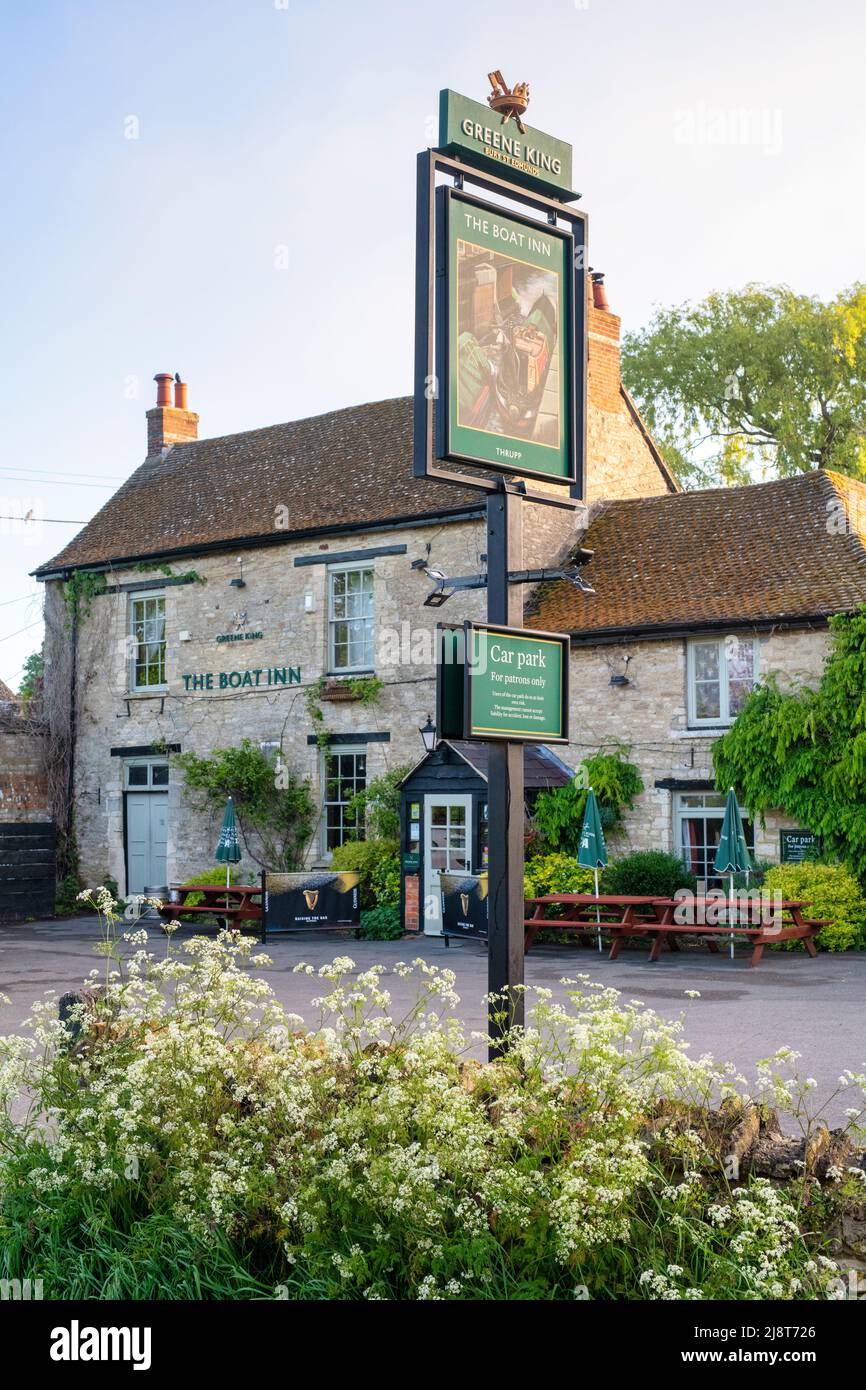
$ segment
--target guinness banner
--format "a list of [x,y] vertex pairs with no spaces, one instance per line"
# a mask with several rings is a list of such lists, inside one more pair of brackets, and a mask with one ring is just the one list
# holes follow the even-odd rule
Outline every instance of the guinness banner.
[[447,936],[481,939],[487,939],[488,929],[487,899],[488,895],[488,873],[475,875],[440,873],[443,932]]
[[354,928],[360,926],[360,909],[359,874],[355,872],[324,872],[268,873],[266,877],[266,932],[311,930],[338,927]]

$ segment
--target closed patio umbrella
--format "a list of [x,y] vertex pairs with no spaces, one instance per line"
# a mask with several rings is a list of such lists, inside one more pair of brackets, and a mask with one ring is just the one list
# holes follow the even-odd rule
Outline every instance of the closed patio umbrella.
[[734,874],[741,873],[748,875],[751,868],[751,862],[744,834],[740,809],[732,787],[727,794],[722,830],[714,861],[714,870],[720,874],[730,874],[729,919],[731,924],[730,951],[731,959],[734,954]]
[[230,864],[239,862],[242,857],[242,852],[233,805],[233,799],[229,797],[226,806],[215,857],[217,861],[226,863],[226,889],[230,887]]
[[[581,866],[593,868],[594,873],[596,897],[599,892],[599,868],[605,867],[608,862],[598,803],[594,791],[590,788],[587,794],[584,817],[579,846],[578,862]],[[602,950],[600,927],[600,915],[597,907],[597,921],[599,925],[597,932],[598,950]]]

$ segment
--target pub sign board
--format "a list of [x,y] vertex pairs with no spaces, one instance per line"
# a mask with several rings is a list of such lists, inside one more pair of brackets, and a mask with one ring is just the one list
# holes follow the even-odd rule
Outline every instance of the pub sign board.
[[576,480],[575,414],[574,243],[573,233],[512,213],[449,186],[436,189],[436,344],[438,400],[436,414],[436,457],[568,485]]
[[510,181],[568,202],[580,196],[572,190],[572,145],[531,127],[501,120],[488,106],[446,88],[439,96],[439,148],[444,153],[456,155],[468,163],[496,174]]
[[307,872],[267,873],[266,878],[266,932],[312,930],[333,927],[356,928],[360,926],[360,875],[356,872]]
[[472,875],[453,873],[440,873],[440,886],[442,905],[442,931],[446,936],[480,939],[486,939],[488,935],[488,874]]
[[569,738],[568,707],[569,635],[485,624],[465,622],[464,707],[464,737],[468,739],[552,743],[567,743]]
[[798,863],[816,860],[821,855],[821,837],[811,831],[798,829],[780,829],[780,859],[782,863]]

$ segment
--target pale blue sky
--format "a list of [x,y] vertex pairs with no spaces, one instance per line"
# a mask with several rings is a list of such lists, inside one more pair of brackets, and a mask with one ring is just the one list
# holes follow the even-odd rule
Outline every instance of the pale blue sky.
[[[446,85],[483,100],[491,67],[532,85],[531,123],[574,143],[574,180],[590,218],[591,262],[606,271],[610,303],[629,329],[645,323],[656,306],[757,279],[828,296],[864,275],[864,16],[860,0],[689,3],[685,0],[498,0],[497,5],[364,3],[263,0],[180,0],[164,7],[127,0],[50,0],[27,6],[3,0],[0,144],[5,192],[0,242],[5,318],[0,513],[86,520],[142,459],[155,371],[182,372],[204,436],[228,433],[411,390],[415,151],[434,141],[437,90]],[[38,589],[27,572],[65,544],[78,528],[47,523],[23,531],[0,519],[4,566],[0,610],[0,676],[16,686],[23,659],[40,642]],[[288,246],[288,270],[275,267],[281,246]],[[125,139],[131,116],[139,122],[139,139]]]

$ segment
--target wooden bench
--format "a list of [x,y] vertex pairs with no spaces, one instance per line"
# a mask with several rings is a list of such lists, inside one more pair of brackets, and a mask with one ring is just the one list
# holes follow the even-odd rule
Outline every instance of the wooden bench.
[[[239,926],[244,922],[261,924],[263,920],[262,890],[260,885],[231,885],[227,890],[225,886],[187,884],[173,891],[177,896],[176,900],[163,904],[158,911],[163,923],[176,923],[188,915],[217,917],[227,926]],[[204,903],[186,904],[186,898],[193,894],[203,894]]]

